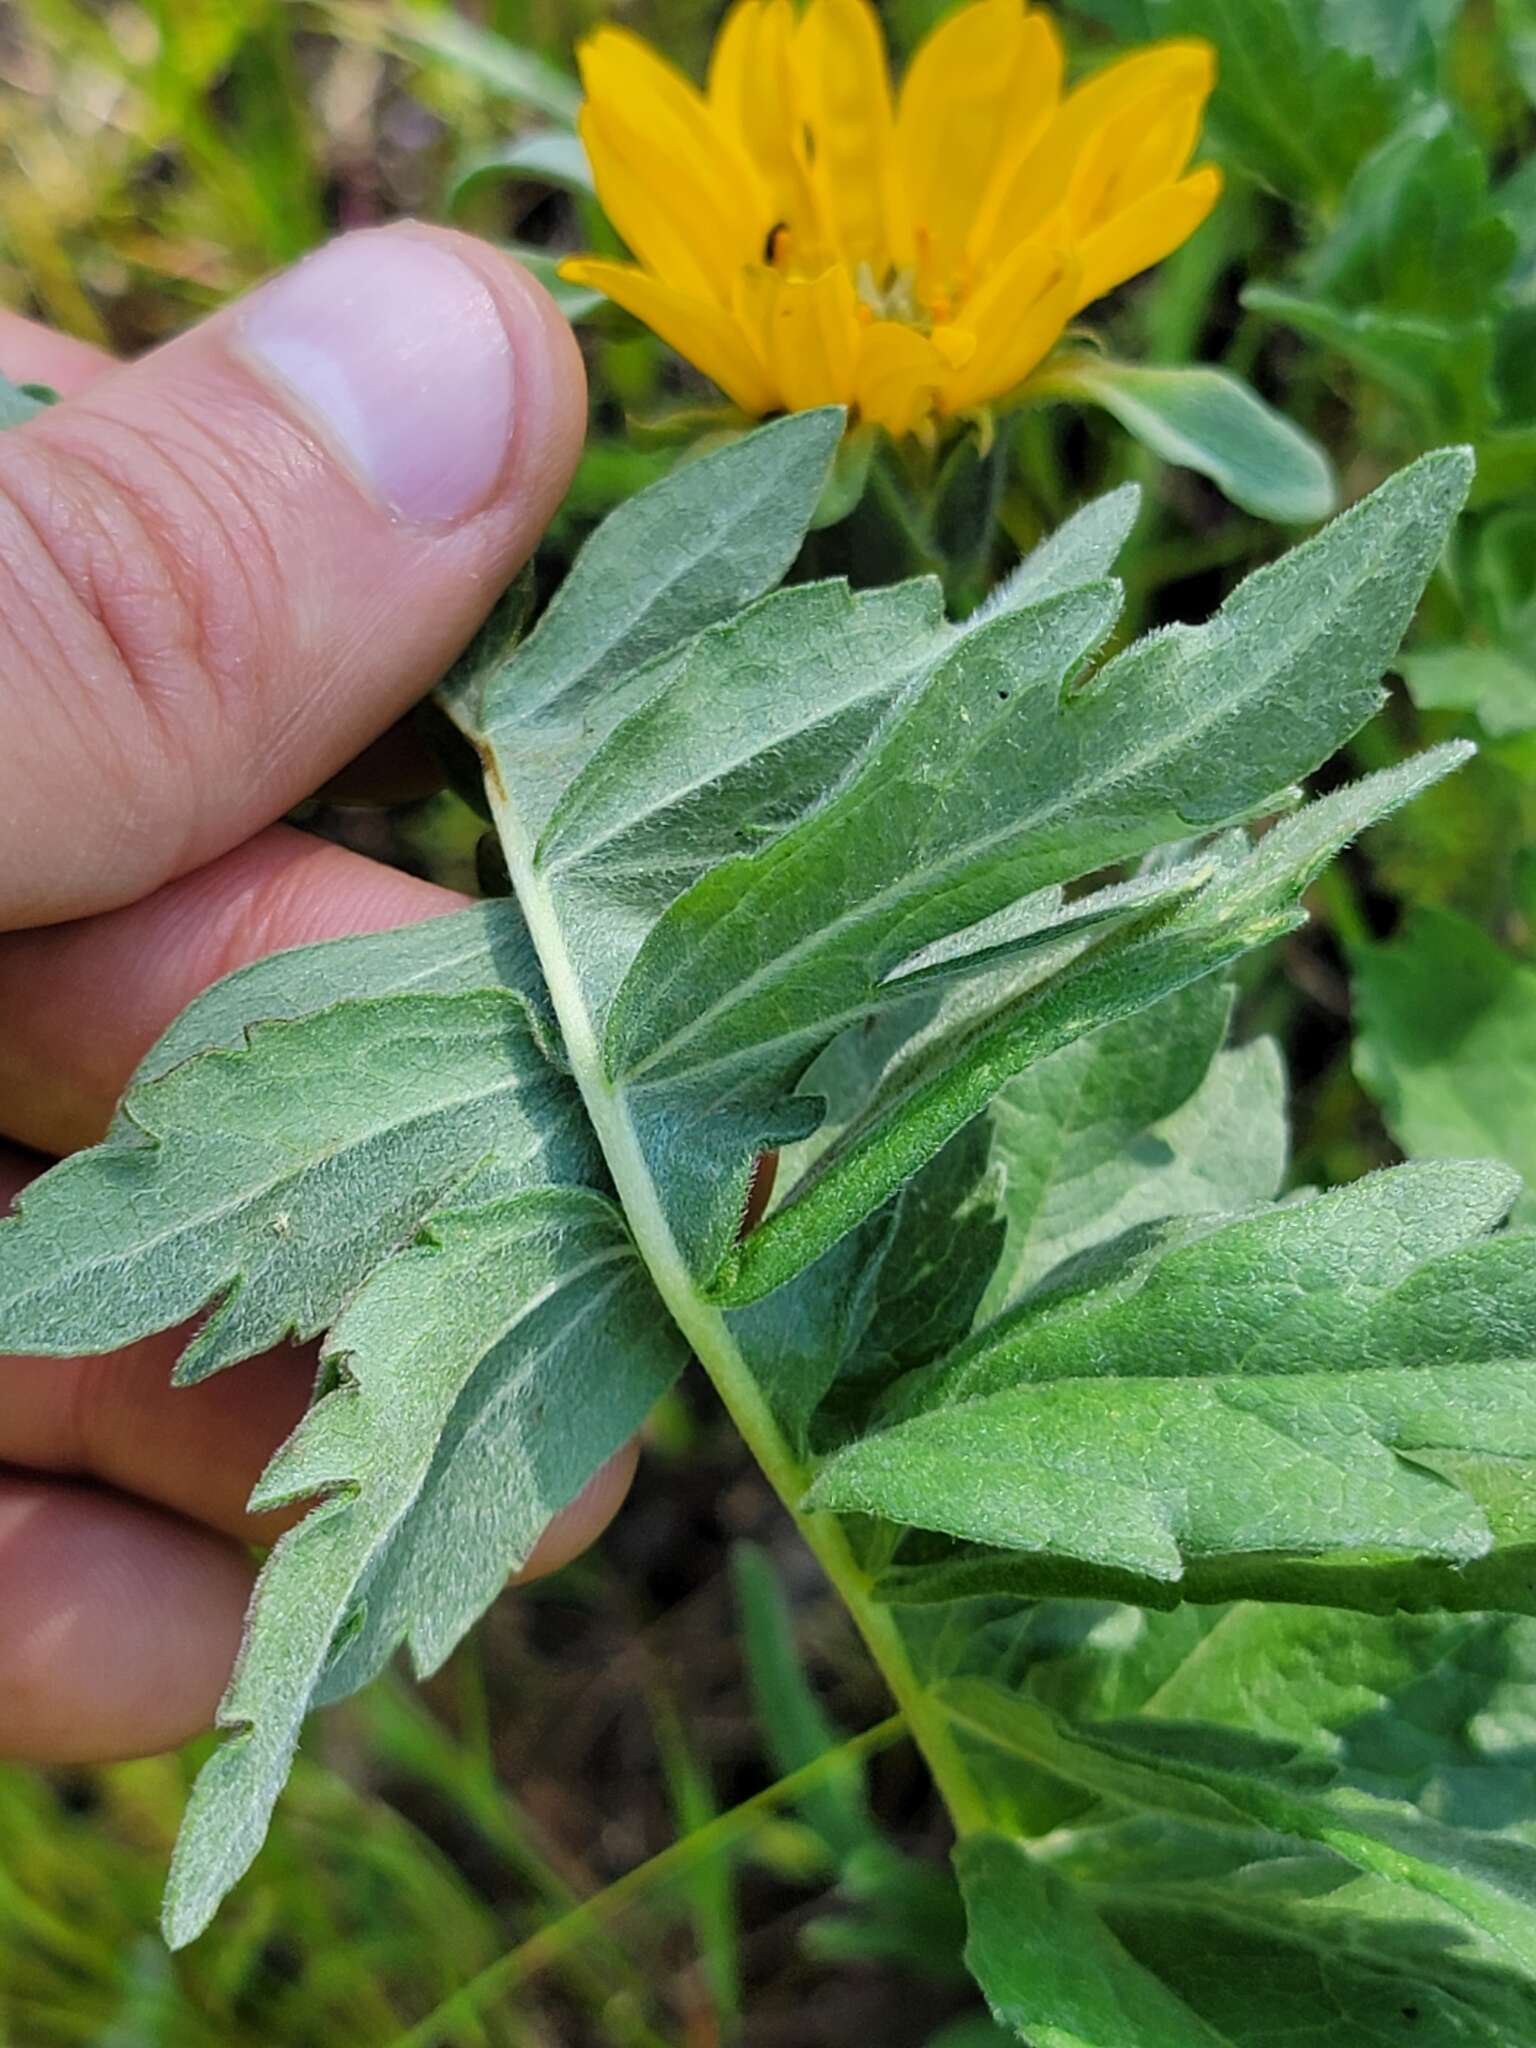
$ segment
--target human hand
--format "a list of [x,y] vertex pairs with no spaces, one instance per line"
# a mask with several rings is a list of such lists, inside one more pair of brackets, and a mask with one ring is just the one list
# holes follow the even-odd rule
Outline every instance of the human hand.
[[[585,424],[580,356],[555,309],[512,262],[451,232],[406,226],[349,236],[136,365],[119,369],[92,350],[0,313],[0,371],[60,389],[64,402],[0,439],[0,1137],[47,1158],[96,1140],[140,1055],[195,993],[234,966],[278,948],[442,914],[459,898],[273,822],[354,756],[428,690],[529,552],[568,482]],[[170,1389],[174,1334],[100,1360],[0,1360],[0,1754],[49,1761],[115,1758],[169,1747],[209,1722],[233,1660],[253,1573],[245,1545],[273,1540],[284,1518],[245,1515],[251,1485],[306,1406],[314,1354],[287,1349],[185,1390]],[[623,1497],[632,1460],[620,1456],[546,1533],[528,1572],[551,1569],[589,1541]],[[0,1206],[42,1163],[0,1142]]]

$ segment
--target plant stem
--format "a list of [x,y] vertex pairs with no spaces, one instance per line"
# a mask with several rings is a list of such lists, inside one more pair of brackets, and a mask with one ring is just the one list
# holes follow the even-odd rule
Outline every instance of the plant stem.
[[474,2016],[493,1995],[504,1995],[559,1959],[579,1939],[650,1890],[692,1870],[703,1859],[731,1848],[763,1815],[810,1792],[846,1764],[890,1746],[906,1731],[902,1715],[894,1715],[834,1748],[678,1840],[539,1930],[462,1986],[431,2014],[392,2043],[390,2048],[436,2048],[448,2026]]
[[792,1451],[721,1310],[703,1297],[673,1238],[625,1101],[607,1080],[592,1021],[554,902],[492,760],[487,763],[487,785],[511,880],[540,960],[573,1072],[637,1245],[658,1291],[709,1377],[743,1439],[855,1622],[935,1780],[959,1834],[987,1824],[986,1804],[944,1713],[935,1706],[918,1677],[891,1611],[877,1599],[837,1517],[800,1507],[812,1475]]

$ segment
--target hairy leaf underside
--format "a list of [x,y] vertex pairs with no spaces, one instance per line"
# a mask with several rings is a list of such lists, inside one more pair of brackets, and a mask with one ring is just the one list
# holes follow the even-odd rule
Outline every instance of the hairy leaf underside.
[[[443,687],[442,703],[479,750],[514,896],[420,927],[274,957],[210,989],[146,1058],[104,1143],[45,1174],[0,1231],[0,1345],[19,1353],[101,1352],[190,1320],[180,1375],[196,1379],[289,1339],[322,1340],[315,1404],[260,1483],[257,1504],[314,1503],[264,1566],[216,1752],[195,1789],[167,1898],[171,1939],[195,1935],[258,1847],[307,1709],[365,1683],[401,1645],[432,1670],[695,1351],[855,1608],[949,1794],[968,1785],[959,1863],[974,1967],[1000,2023],[1043,2047],[1388,2040],[1391,2002],[1426,2014],[1424,2042],[1512,2042],[1531,2015],[1536,1901],[1520,1826],[1493,1831],[1474,1787],[1524,1734],[1495,1735],[1528,1625],[1458,1611],[1536,1612],[1536,1241],[1501,1227],[1519,1189],[1504,1169],[1444,1161],[1287,1198],[1284,1086],[1272,1046],[1230,1044],[1229,964],[1300,923],[1302,892],[1343,844],[1457,763],[1451,747],[1304,804],[1296,788],[1366,720],[1469,482],[1462,454],[1429,456],[1239,588],[1207,623],[1156,632],[1110,655],[1133,492],[1090,504],[960,625],[931,585],[781,584],[817,505],[842,421],[818,412],[782,420],[685,466],[611,515],[525,640],[492,623]],[[1424,1715],[1414,1672],[1459,1657],[1473,1673],[1421,1742],[1415,1783],[1392,1779],[1369,1719]],[[1208,1952],[1276,1989],[1271,2032],[1190,1961]],[[768,1218],[740,1236],[754,1162],[777,1147],[782,1167]]]

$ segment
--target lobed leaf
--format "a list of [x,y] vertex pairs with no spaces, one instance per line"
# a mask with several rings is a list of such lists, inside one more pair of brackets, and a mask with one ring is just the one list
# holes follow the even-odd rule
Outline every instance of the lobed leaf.
[[378,1267],[335,1326],[324,1353],[332,1384],[264,1474],[251,1504],[258,1509],[318,1501],[267,1559],[254,1596],[250,1630],[218,1718],[230,1734],[197,1779],[179,1839],[166,1898],[166,1935],[176,1947],[195,1937],[257,1851],[311,1703],[357,1689],[408,1639],[419,1671],[434,1670],[527,1556],[550,1519],[631,1434],[683,1364],[685,1351],[672,1325],[648,1311],[649,1285],[617,1210],[600,1194],[544,1187],[500,1201],[435,1216],[416,1245]]
[[1196,1724],[1179,1725],[1147,1719],[1071,1728],[1035,1704],[983,1680],[969,1679],[946,1685],[942,1695],[952,1716],[967,1730],[1120,1807],[1139,1808],[1204,1827],[1247,1832],[1256,1827],[1278,1837],[1316,1843],[1361,1870],[1427,1896],[1449,1908],[1524,1976],[1536,1971],[1536,1849],[1526,1843],[1445,1825],[1404,1802],[1382,1798],[1325,1779],[1305,1762],[1246,1737]]
[[1517,254],[1516,235],[1495,205],[1481,148],[1453,127],[1442,107],[1407,121],[1357,170],[1329,232],[1306,262],[1295,290],[1250,285],[1243,302],[1310,335],[1392,390],[1433,434],[1485,431],[1492,415],[1495,326],[1503,307],[1502,288]]
[[642,703],[665,673],[664,658],[704,628],[730,616],[780,580],[803,537],[826,479],[844,422],[840,410],[825,409],[795,414],[678,468],[658,484],[620,505],[589,539],[535,629],[508,657],[493,643],[463,660],[441,692],[447,708],[478,742],[495,750],[502,779],[514,777],[535,837],[560,791],[625,712]]
[[[752,1153],[801,1134],[789,1096],[810,1059],[852,1019],[901,997],[900,969],[916,955],[1047,887],[1258,809],[1324,758],[1379,702],[1379,683],[1468,483],[1466,457],[1450,452],[1414,465],[1304,546],[1247,581],[1208,624],[1156,633],[1112,661],[1085,690],[1064,687],[1107,631],[1113,614],[1110,592],[1089,584],[998,615],[961,637],[903,698],[863,760],[821,806],[761,849],[717,864],[675,900],[647,935],[608,1010],[603,1030],[606,1078],[623,1093],[668,1201],[669,1220],[694,1268],[706,1276],[727,1252],[741,1203],[735,1191]],[[695,1178],[660,1162],[669,1132],[727,1104],[732,1122]]]
[[1003,1169],[1007,1238],[982,1310],[988,1317],[1059,1263],[1134,1226],[1175,1216],[1237,1210],[1278,1196],[1288,1153],[1284,1074],[1277,1048],[1269,1041],[1223,1051],[1233,1003],[1230,989],[1212,978],[1173,995],[1152,1012],[1107,1026],[1028,1066],[992,1103],[993,1157]]
[[[183,1353],[178,1376],[195,1380],[286,1339],[321,1332],[382,1258],[408,1240],[431,1211],[478,1191],[601,1177],[601,1162],[572,1086],[539,1049],[522,998],[506,989],[443,995],[407,994],[341,1002],[293,1021],[250,1024],[239,1048],[204,1052],[132,1087],[104,1143],[64,1161],[31,1185],[13,1218],[0,1223],[0,1348],[57,1355],[109,1351],[213,1308]],[[222,997],[209,1016],[229,1014]]]
[[[1454,1857],[1478,1854],[1476,1828],[1519,1835],[1529,1822],[1528,1692],[1536,1643],[1528,1626],[1485,1619],[1388,1621],[1245,1604],[1215,1614],[1187,1609],[1163,1616],[1059,1605],[1018,1617],[1025,1698],[970,1681],[947,1695],[980,1738],[970,1752],[977,1767],[1004,1773],[1001,1785],[1037,1786],[1046,1755],[1057,1802],[1045,1843],[991,1840],[983,1853],[961,1847],[976,1964],[991,1966],[993,1998],[1012,1980],[1023,2027],[1086,2016],[1093,1987],[1074,1982],[1090,1954],[1126,1997],[1147,1996],[1147,1977],[1182,2002],[1180,2017],[1244,2048],[1295,2040],[1336,2048],[1420,2038],[1441,2048],[1497,2048],[1528,2033],[1536,2003],[1530,1980],[1454,1906],[1398,1868],[1385,1877],[1356,1873],[1333,1846],[1309,1849],[1225,1800],[1196,1820],[1167,1797],[1133,1776],[1141,1766],[1205,1765],[1305,1799],[1344,1826],[1359,1808],[1402,1826],[1421,1849],[1446,1822]],[[1099,1744],[1130,1754],[1133,1771],[1110,1782]],[[1009,1975],[1010,1948],[1035,1963]],[[1136,2041],[1130,2031],[1088,2038]]]
[[1129,922],[1103,946],[1081,952],[1053,978],[1033,980],[1022,989],[1008,978],[993,1009],[986,1006],[991,991],[982,983],[980,1006],[964,1001],[950,1019],[941,1013],[892,1064],[868,1107],[818,1160],[805,1190],[722,1260],[712,1290],[718,1299],[740,1304],[772,1290],[901,1186],[957,1130],[983,1110],[1010,1078],[1092,1030],[1132,1015],[1299,924],[1301,893],[1344,844],[1465,758],[1465,751],[1436,750],[1323,798],[1269,832],[1255,849],[1231,842],[1212,851],[1204,886],[1187,895],[1175,911]]
[[[1136,508],[1126,492],[1086,509],[958,627],[921,582],[876,594],[811,584],[768,595],[818,511],[842,422],[829,412],[782,420],[680,468],[603,525],[531,635],[512,603],[463,660],[444,698],[480,754],[517,904],[259,965],[212,992],[151,1052],[105,1145],[44,1175],[0,1234],[0,1343],[65,1352],[112,1347],[212,1307],[181,1368],[191,1378],[289,1336],[330,1329],[318,1401],[258,1489],[259,1503],[318,1501],[270,1558],[223,1717],[232,1734],[199,1782],[168,1905],[173,1936],[190,1937],[255,1849],[306,1708],[362,1684],[402,1642],[431,1669],[681,1364],[684,1329],[763,1436],[777,1483],[823,1455],[814,1498],[870,1515],[843,1533],[860,1574],[946,1572],[1013,1544],[1013,1562],[1135,1581],[1153,1600],[1247,1566],[1311,1572],[1352,1598],[1362,1572],[1509,1569],[1536,1552],[1528,1495],[1531,1241],[1486,1237],[1512,1190],[1497,1169],[1414,1168],[1317,1201],[1236,1218],[1203,1210],[1272,1196],[1281,1165],[1274,1068],[1263,1051],[1221,1052],[1228,997],[1194,985],[1300,919],[1300,894],[1337,848],[1464,756],[1448,748],[1332,794],[1247,838],[1366,716],[1467,485],[1464,455],[1429,457],[1236,592],[1210,623],[1151,635],[1082,681],[1117,614],[1109,570]],[[1160,1798],[1182,1828],[1248,1838],[1284,1822],[1197,1778]],[[735,1247],[755,1156],[778,1142],[798,1145],[787,1200]],[[1031,1811],[1104,1799],[1078,1772],[1037,1771]],[[778,1645],[779,1728],[801,1753],[821,1739],[796,1694],[785,1709]],[[899,1624],[912,1641],[956,1635],[952,1612],[911,1606]],[[858,1801],[837,1815],[856,1886]],[[1349,1826],[1379,1845],[1391,1829],[1350,1809]],[[1152,1974],[1147,2014],[1179,2013]],[[1162,1002],[1147,1038],[1124,1027]]]
[[[1214,43],[1218,57],[1218,85],[1211,104],[1208,132],[1219,154],[1285,198],[1324,205],[1336,199],[1361,161],[1390,131],[1402,100],[1399,85],[1379,71],[1369,44],[1348,48],[1329,30],[1340,0],[1148,0],[1149,34],[1197,35]],[[1347,0],[1351,13],[1359,14],[1358,0]]]
[[1216,1225],[1122,1267],[1116,1286],[1044,1288],[897,1392],[890,1424],[833,1455],[816,1476],[809,1503],[1027,1552],[1072,1558],[1155,1579],[1178,1581],[1190,1563],[1252,1554],[1389,1552],[1467,1562],[1492,1550],[1495,1536],[1463,1454],[1529,1462],[1536,1454],[1536,1239],[1484,1237],[1506,1214],[1518,1184],[1496,1167],[1400,1168],[1315,1200]]
[[513,991],[524,1003],[529,1023],[545,1052],[558,1064],[557,1035],[538,963],[517,904],[507,899],[478,904],[397,929],[348,936],[272,953],[238,968],[210,986],[174,1019],[137,1067],[134,1082],[157,1079],[188,1058],[215,1048],[236,1049],[251,1026],[281,1020],[295,1020],[345,1000],[411,994],[447,995],[502,988]]

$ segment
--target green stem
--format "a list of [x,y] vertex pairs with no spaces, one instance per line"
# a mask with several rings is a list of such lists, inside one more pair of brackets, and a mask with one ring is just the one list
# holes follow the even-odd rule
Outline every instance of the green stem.
[[830,1514],[801,1509],[812,1474],[794,1455],[721,1310],[703,1297],[679,1250],[661,1205],[626,1102],[607,1080],[592,1021],[552,898],[492,762],[486,781],[512,881],[543,969],[571,1066],[639,1250],[660,1295],[704,1368],[739,1432],[854,1620],[934,1777],[959,1834],[987,1824],[986,1805],[945,1715],[936,1708],[919,1679],[889,1608],[878,1602],[840,1522]]
[[504,1996],[562,1957],[572,1945],[647,1892],[693,1870],[703,1860],[726,1851],[751,1832],[762,1815],[796,1801],[853,1760],[871,1755],[895,1742],[906,1731],[902,1715],[894,1715],[831,1750],[680,1839],[538,1931],[462,1986],[431,2014],[392,2043],[390,2048],[435,2048],[447,2027],[474,2016],[494,1996]]

